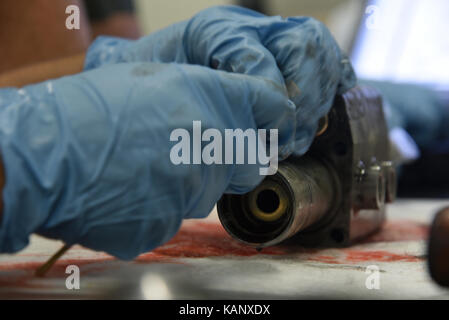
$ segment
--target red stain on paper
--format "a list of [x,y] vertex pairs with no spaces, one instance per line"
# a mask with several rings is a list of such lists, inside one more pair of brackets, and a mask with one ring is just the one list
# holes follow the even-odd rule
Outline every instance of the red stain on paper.
[[[31,262],[18,262],[14,263],[0,264],[0,287],[13,286],[25,288],[42,288],[46,287],[44,283],[41,282],[37,283],[29,282],[29,280],[37,278],[34,274],[37,268],[41,266],[44,262],[29,261]],[[65,271],[68,265],[76,265],[81,268],[84,266],[89,266],[89,272],[105,270],[107,261],[115,260],[113,257],[106,257],[101,260],[97,259],[62,259],[57,261],[48,272],[46,276],[48,278],[53,278],[66,277]]]
[[328,255],[318,255],[310,257],[308,260],[318,262],[330,264],[357,264],[367,262],[418,262],[423,260],[423,258],[412,255],[392,253],[392,252],[381,250],[363,250],[347,249],[343,249],[332,256]]
[[[187,263],[183,258],[231,257],[278,256],[291,255],[291,259],[302,259],[330,264],[355,264],[369,261],[386,262],[414,262],[422,260],[418,257],[386,251],[354,248],[332,250],[332,254],[323,254],[322,250],[279,246],[265,248],[260,252],[231,238],[219,223],[198,222],[184,225],[172,240],[151,252],[140,255],[134,262],[139,264],[158,263]],[[0,264],[0,286],[43,287],[42,281],[37,284],[27,282],[34,277],[34,272],[42,263],[42,256],[37,256],[33,254],[23,254],[22,257],[27,257],[31,261],[12,263],[4,262]],[[405,241],[426,239],[428,232],[428,226],[412,221],[391,221],[386,223],[383,229],[378,233],[366,239],[361,243]],[[65,270],[68,265],[74,264],[81,267],[84,274],[96,271],[110,270],[115,268],[122,267],[128,263],[116,259],[106,254],[89,259],[83,258],[59,259],[48,274],[48,278],[66,278]],[[39,257],[39,261],[32,260]]]
[[313,256],[308,259],[309,261],[313,261],[330,264],[341,264],[336,256],[324,255],[319,255],[317,256]]
[[429,226],[425,224],[419,222],[407,220],[399,220],[391,221],[391,220],[386,222],[384,226],[380,231],[365,239],[360,242],[363,243],[386,242],[408,241],[423,240],[427,239],[429,232]]
[[250,247],[231,238],[220,224],[199,222],[194,225],[182,228],[174,238],[166,244],[156,249],[151,252],[140,257],[142,259],[155,255],[160,257],[185,258],[199,258],[225,256],[233,256],[246,257],[264,254],[267,255],[281,255],[289,252],[289,248],[278,246],[266,248],[259,252],[254,248]]
[[396,262],[400,261],[405,262],[417,262],[423,259],[412,255],[402,254],[398,254],[386,251],[378,250],[373,251],[363,250],[359,250],[347,249],[343,251],[346,255],[345,260],[349,262],[356,263],[371,261],[380,262]]
[[[197,223],[184,226],[171,241],[150,252],[140,255],[137,259],[129,263],[183,263],[182,258],[198,258],[232,256],[247,257],[258,255],[280,255],[288,253],[289,248],[275,247],[268,248],[260,252],[253,248],[236,241],[229,236],[220,224],[216,223],[209,223],[199,222]],[[40,258],[39,261],[20,262],[8,263],[0,263],[0,286],[12,286],[31,288],[35,288],[42,287],[41,282],[37,284],[28,281],[35,278],[34,273],[37,268],[42,265],[42,256],[31,254],[25,254],[21,257]],[[111,256],[104,254],[96,258],[88,259],[83,258],[77,259],[64,259],[64,256],[55,263],[46,276],[48,278],[59,278],[66,277],[65,271],[67,266],[74,264],[81,268],[83,274],[113,269],[124,266],[127,262],[118,260]]]
[[[331,264],[353,264],[367,262],[415,262],[422,261],[424,258],[406,254],[400,254],[382,250],[356,249],[348,248],[344,249],[335,250],[335,255],[315,255],[309,258],[308,261],[313,261]],[[365,244],[381,242],[418,241],[427,239],[429,232],[429,226],[425,224],[413,221],[405,220],[398,220],[394,221],[387,221],[382,229],[377,233],[362,240],[358,244]]]

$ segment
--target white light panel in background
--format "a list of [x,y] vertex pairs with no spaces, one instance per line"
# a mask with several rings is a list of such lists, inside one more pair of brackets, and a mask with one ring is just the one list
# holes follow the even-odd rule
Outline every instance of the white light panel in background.
[[353,64],[358,76],[364,78],[428,84],[437,89],[449,90],[449,0],[373,0],[368,3],[353,49],[352,56]]

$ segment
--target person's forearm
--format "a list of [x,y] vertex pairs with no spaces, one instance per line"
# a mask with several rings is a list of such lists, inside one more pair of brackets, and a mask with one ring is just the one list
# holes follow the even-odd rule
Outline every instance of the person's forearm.
[[[49,79],[58,78],[67,75],[78,73],[82,71],[85,57],[85,53],[78,55],[52,61],[41,63],[0,74],[0,87],[19,87],[44,81]],[[3,198],[2,193],[5,182],[4,171],[2,162],[0,158],[0,225],[2,221],[3,203]]]
[[0,87],[19,87],[44,81],[50,79],[58,78],[67,75],[75,74],[81,72],[83,69],[85,53],[57,60],[40,63],[17,69],[1,74],[0,75]]

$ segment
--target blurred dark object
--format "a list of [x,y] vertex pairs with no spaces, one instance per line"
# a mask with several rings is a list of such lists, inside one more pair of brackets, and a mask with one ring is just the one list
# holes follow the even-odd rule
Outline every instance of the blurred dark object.
[[134,14],[135,8],[133,0],[85,0],[84,2],[87,10],[88,16],[91,21],[97,21],[106,19],[113,15],[117,13],[129,13]]
[[402,128],[411,136],[419,149],[420,157],[416,161],[401,165],[398,187],[398,197],[427,198],[445,198],[449,197],[449,142],[449,96],[429,86],[421,84],[359,79],[359,83],[374,87],[381,92],[386,106],[386,116],[390,129],[397,128]]
[[237,4],[243,7],[245,7],[252,10],[257,11],[264,14],[267,14],[266,4],[266,0],[240,0],[236,2],[238,3]]
[[398,184],[398,196],[412,198],[449,198],[449,140],[433,144],[421,149],[421,157],[413,163],[402,165],[400,178]]
[[443,286],[449,287],[449,206],[439,211],[435,217],[431,227],[430,236],[428,247],[428,265],[431,277],[439,284]]
[[92,35],[92,39],[94,39],[100,35],[105,35],[114,36],[132,39],[136,39],[141,36],[140,29],[135,14],[135,6],[133,0],[85,0],[84,2],[91,25]]

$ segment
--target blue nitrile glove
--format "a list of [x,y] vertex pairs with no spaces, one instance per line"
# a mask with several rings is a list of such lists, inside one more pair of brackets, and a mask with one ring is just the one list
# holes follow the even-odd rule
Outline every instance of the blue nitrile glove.
[[113,63],[143,61],[197,64],[230,72],[261,76],[274,81],[287,90],[290,98],[296,106],[296,117],[297,123],[295,145],[287,150],[280,150],[282,159],[293,151],[299,155],[305,153],[313,140],[317,127],[318,120],[329,111],[336,93],[342,93],[355,85],[355,76],[351,65],[346,57],[341,51],[329,31],[323,24],[312,18],[304,17],[295,17],[284,19],[280,17],[268,17],[262,14],[236,6],[218,6],[202,11],[191,19],[174,25],[136,41],[105,37],[98,38],[88,51],[85,68],[90,69]]
[[385,102],[386,109],[385,111],[387,122],[390,128],[400,127],[406,130],[417,144],[418,146],[423,147],[440,139],[449,138],[449,106],[445,105],[444,101],[435,91],[421,85],[405,83],[396,83],[385,81],[379,81],[362,79],[358,82],[363,85],[367,85],[378,89],[382,95]]
[[266,79],[218,71],[203,67],[178,64],[128,63],[109,66],[75,75],[26,87],[20,90],[12,88],[0,89],[0,150],[6,175],[6,184],[3,191],[4,208],[0,234],[0,252],[16,252],[28,244],[29,235],[34,232],[72,244],[77,243],[96,250],[103,250],[120,258],[128,259],[159,246],[171,238],[178,229],[183,218],[205,217],[224,192],[245,193],[255,187],[264,178],[259,173],[259,165],[217,164],[176,165],[171,162],[170,151],[178,142],[170,140],[171,133],[177,128],[185,128],[192,134],[193,120],[201,121],[202,132],[209,128],[217,128],[224,138],[224,129],[279,129],[279,145],[284,146],[293,142],[295,129],[294,107],[281,88]]

